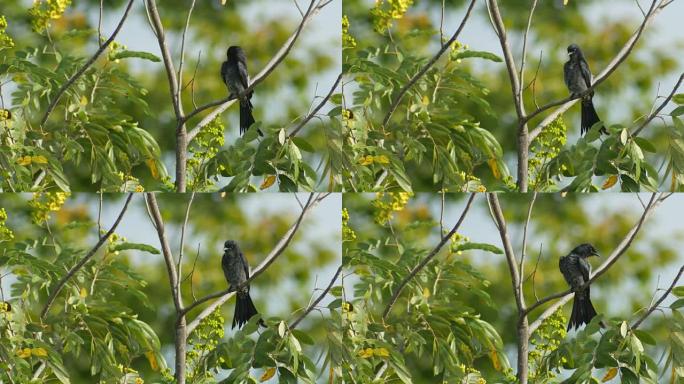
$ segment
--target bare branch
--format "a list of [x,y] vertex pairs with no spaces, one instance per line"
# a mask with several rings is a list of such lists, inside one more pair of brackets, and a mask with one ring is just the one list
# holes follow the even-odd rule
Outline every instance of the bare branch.
[[289,135],[290,138],[294,137],[312,118],[316,116],[316,115],[320,110],[328,101],[334,92],[337,88],[342,78],[342,74],[339,74],[335,82],[328,93],[318,105],[293,129]]
[[289,327],[291,329],[295,329],[300,322],[317,306],[328,293],[339,276],[342,270],[341,264],[334,275],[329,284],[318,297],[297,319],[293,321]]
[[397,96],[393,101],[389,109],[382,122],[382,126],[386,126],[388,123],[392,115],[398,107],[403,97],[408,91],[436,62],[444,53],[457,39],[470,16],[476,2],[476,0],[471,0],[471,1],[461,22],[455,33],[452,36],[447,42],[442,44],[440,49],[419,72],[414,75],[399,91]]
[[133,196],[133,193],[129,193],[123,207],[111,228],[103,235],[99,239],[93,248],[74,266],[57,282],[55,288],[49,296],[40,316],[41,320],[44,320],[51,306],[54,302],[57,296],[69,280],[92,258],[99,249],[109,238],[115,231],[122,219],[126,211]]
[[99,57],[107,48],[115,38],[121,29],[125,21],[134,2],[134,0],[129,0],[122,17],[114,31],[108,40],[102,44],[98,41],[99,48],[89,60],[57,90],[44,115],[41,120],[40,126],[42,127],[47,121],[49,116],[56,106],[60,98],[73,83],[89,69]]
[[638,136],[641,131],[659,114],[670,101],[680,86],[684,78],[684,73],[680,75],[680,76],[677,82],[673,88],[671,92],[660,105],[659,107],[655,109],[652,113],[648,115],[642,123],[632,132],[632,136]]
[[403,289],[417,274],[421,270],[429,263],[458,230],[465,218],[469,210],[476,195],[476,193],[471,193],[464,209],[462,212],[460,217],[449,233],[443,236],[440,232],[441,240],[421,262],[412,269],[407,276],[406,275],[398,285],[384,310],[382,315],[382,319],[386,320],[393,306],[396,302]]
[[[274,262],[276,258],[282,254],[289,244],[298,230],[305,216],[321,201],[330,194],[325,194],[319,194],[314,198],[310,197],[301,212],[298,218],[295,222],[281,238],[271,251],[266,257],[252,272],[249,279],[243,285],[248,284]],[[206,302],[213,299],[217,299],[204,309],[187,327],[187,334],[191,334],[194,329],[198,326],[200,322],[234,295],[230,288],[216,293],[211,294],[197,300],[183,310],[183,313],[186,314],[193,309]]]
[[646,312],[637,320],[632,324],[631,329],[636,330],[646,318],[651,315],[654,310],[660,305],[671,292],[673,290],[681,276],[684,271],[684,266],[681,266],[675,278],[671,284],[654,304],[650,306]]

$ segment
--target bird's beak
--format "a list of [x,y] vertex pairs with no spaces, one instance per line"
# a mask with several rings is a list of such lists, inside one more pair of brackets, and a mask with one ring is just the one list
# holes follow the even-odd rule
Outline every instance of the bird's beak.
[[592,256],[601,257],[601,255],[599,253],[595,252],[596,253],[592,253]]

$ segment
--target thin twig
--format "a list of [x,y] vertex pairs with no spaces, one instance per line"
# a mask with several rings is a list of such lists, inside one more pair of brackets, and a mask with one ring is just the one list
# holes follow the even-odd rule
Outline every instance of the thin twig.
[[670,101],[680,86],[684,78],[684,73],[682,73],[679,78],[677,82],[670,93],[660,105],[659,107],[655,109],[652,113],[648,115],[642,123],[632,132],[632,136],[636,137],[664,108]]
[[291,138],[295,136],[312,118],[316,116],[316,115],[320,110],[328,101],[334,92],[337,88],[342,78],[342,74],[339,74],[335,82],[328,93],[318,105],[294,128],[288,136]]
[[651,314],[666,298],[669,295],[676,285],[681,276],[684,271],[684,265],[679,269],[678,273],[672,282],[668,289],[665,290],[665,291],[656,302],[652,304],[644,314],[632,324],[631,329],[637,329],[646,318],[651,315]]
[[382,315],[382,319],[386,320],[393,306],[396,302],[404,287],[428,264],[459,229],[469,210],[476,195],[476,193],[471,193],[465,207],[458,220],[447,235],[440,234],[440,241],[421,262],[412,269],[402,280],[398,285],[385,308]]
[[329,284],[318,297],[297,319],[293,321],[289,327],[291,329],[295,329],[300,322],[317,306],[328,293],[339,276],[342,270],[341,264],[334,275]]
[[90,68],[99,57],[107,48],[115,38],[121,29],[125,21],[134,2],[134,0],[129,0],[122,17],[114,31],[108,40],[103,44],[99,48],[91,58],[73,75],[58,89],[48,107],[40,122],[40,126],[43,127],[52,111],[54,110],[60,98],[66,91],[79,77],[83,75],[88,68]]
[[98,241],[79,262],[68,271],[66,275],[61,278],[57,283],[54,290],[50,294],[40,315],[41,320],[44,320],[51,306],[60,292],[71,278],[88,262],[115,231],[122,219],[126,211],[133,196],[133,193],[129,193],[122,209],[109,231],[100,237],[99,237]]
[[386,127],[392,115],[398,107],[403,97],[409,90],[438,60],[451,46],[457,39],[471,14],[473,8],[477,0],[471,0],[471,1],[461,22],[456,31],[446,43],[439,42],[442,44],[440,50],[429,60],[427,64],[408,81],[399,91],[383,120],[382,127]]

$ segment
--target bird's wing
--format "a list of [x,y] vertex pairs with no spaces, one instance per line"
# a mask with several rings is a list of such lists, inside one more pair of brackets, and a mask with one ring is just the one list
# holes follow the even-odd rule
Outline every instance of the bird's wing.
[[221,66],[221,69],[220,74],[223,81],[226,86],[228,83],[226,77],[227,77],[228,65],[229,64],[225,61],[224,61]]
[[582,58],[579,62],[580,69],[582,76],[583,79],[588,89],[591,85],[592,79],[592,75],[588,65],[586,61]]
[[247,261],[244,255],[241,251],[239,251],[239,255],[242,262],[242,265],[244,269],[246,279],[249,279],[250,275],[249,266]]
[[579,269],[581,273],[585,283],[589,281],[589,277],[591,270],[591,266],[586,259],[580,258],[579,261]]
[[246,89],[249,85],[249,75],[247,69],[246,63],[242,61],[238,61],[237,65],[240,76],[240,79],[242,84]]
[[570,61],[569,61],[564,64],[564,81],[567,87],[570,88],[570,79],[571,65]]

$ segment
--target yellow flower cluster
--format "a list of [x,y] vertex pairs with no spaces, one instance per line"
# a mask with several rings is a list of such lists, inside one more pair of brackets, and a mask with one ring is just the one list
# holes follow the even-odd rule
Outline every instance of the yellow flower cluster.
[[[384,225],[392,219],[394,212],[398,212],[403,210],[408,202],[408,201],[414,194],[407,192],[398,192],[394,193],[377,193],[375,201],[374,199],[372,205],[375,209],[374,216],[377,223],[381,225]],[[389,196],[389,199],[385,198]]]
[[[0,49],[6,48],[10,48],[14,47],[14,42],[12,38],[6,34],[7,23],[6,19],[4,15],[0,16]],[[2,120],[1,117],[0,120]]]
[[67,192],[47,192],[45,193],[34,193],[33,198],[29,201],[29,205],[32,209],[31,215],[34,223],[40,225],[48,221],[50,217],[50,212],[54,212],[59,211],[66,200],[71,194]]
[[38,33],[41,33],[49,27],[49,21],[59,19],[63,14],[67,7],[71,4],[71,0],[34,0],[33,6],[29,9],[28,14],[31,21],[33,30]]
[[369,155],[365,155],[367,156],[362,156],[359,160],[359,164],[365,166],[370,165],[376,163],[384,165],[389,164],[390,162],[388,157],[384,155],[375,155],[377,156]]
[[6,226],[6,221],[8,217],[6,212],[4,208],[0,208],[0,242],[5,241],[10,241],[14,239],[14,235],[12,231]]
[[408,10],[409,6],[413,5],[413,0],[376,0],[375,5],[370,12],[375,31],[379,33],[385,33],[392,25],[393,20],[401,19]]
[[356,40],[349,33],[349,28],[350,24],[347,16],[343,14],[342,23],[342,37],[343,49],[356,47]]
[[342,214],[342,221],[343,237],[343,241],[352,241],[356,239],[356,235],[354,231],[350,228],[348,224],[349,220],[349,214],[347,209],[343,207]]

